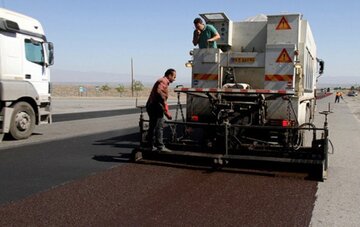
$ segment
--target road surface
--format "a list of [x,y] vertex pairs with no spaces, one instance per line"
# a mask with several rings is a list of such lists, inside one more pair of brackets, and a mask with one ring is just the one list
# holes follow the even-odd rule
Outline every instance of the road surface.
[[[345,97],[346,103],[332,104],[333,114],[329,116],[330,136],[336,152],[330,156],[330,165],[328,181],[318,183],[298,177],[247,171],[214,171],[202,166],[178,166],[154,163],[134,164],[129,162],[129,153],[137,143],[138,137],[137,130],[138,114],[130,114],[101,117],[101,112],[97,116],[80,120],[66,119],[53,124],[40,126],[32,137],[24,141],[5,141],[0,144],[0,218],[0,226],[46,226],[50,225],[85,226],[170,226],[235,226],[357,226],[360,220],[360,216],[357,207],[360,202],[358,152],[360,131],[358,117],[359,111],[358,99]],[[333,96],[319,100],[318,111],[326,109],[328,102],[333,102]],[[323,116],[317,116],[320,121]]]

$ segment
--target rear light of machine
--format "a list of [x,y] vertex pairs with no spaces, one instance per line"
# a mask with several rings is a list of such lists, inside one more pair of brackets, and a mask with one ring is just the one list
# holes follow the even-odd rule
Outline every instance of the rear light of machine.
[[272,119],[268,121],[268,125],[271,126],[277,126],[286,127],[290,127],[295,125],[295,121],[294,120],[282,119]]
[[199,121],[199,117],[196,115],[192,115],[191,118],[192,121],[198,122]]
[[284,120],[286,119],[282,120],[282,127],[286,127],[290,126],[291,122],[288,120]]

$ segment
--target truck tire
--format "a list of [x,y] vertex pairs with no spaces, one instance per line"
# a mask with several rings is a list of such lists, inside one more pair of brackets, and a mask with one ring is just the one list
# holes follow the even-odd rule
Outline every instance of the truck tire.
[[29,137],[32,133],[34,129],[35,125],[35,113],[31,105],[25,102],[17,102],[13,107],[13,111],[10,128],[10,133],[11,137],[17,140],[25,139]]
[[313,123],[314,121],[314,116],[313,111],[310,106],[307,106],[306,109],[306,117],[305,121],[306,119],[305,123]]
[[313,123],[313,118],[311,116],[311,109],[308,105],[306,108],[306,110],[305,123],[302,125],[308,125],[309,130],[303,130],[301,131],[302,141],[302,146],[311,146],[312,138],[312,127],[309,125]]

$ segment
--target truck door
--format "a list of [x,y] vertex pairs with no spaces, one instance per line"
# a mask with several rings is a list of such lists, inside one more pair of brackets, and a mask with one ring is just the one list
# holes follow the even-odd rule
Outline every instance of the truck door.
[[40,101],[44,101],[48,100],[49,92],[49,70],[45,63],[45,59],[46,55],[42,42],[29,37],[24,39],[25,54],[24,65],[24,75],[26,80],[33,84],[34,87],[37,91],[39,95]]

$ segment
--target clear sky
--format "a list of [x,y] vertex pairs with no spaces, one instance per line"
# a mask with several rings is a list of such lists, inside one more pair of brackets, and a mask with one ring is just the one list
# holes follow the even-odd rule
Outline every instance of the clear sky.
[[169,0],[131,0],[127,1],[119,0],[103,0],[99,1],[87,0],[0,0],[1,6],[27,15],[38,19],[43,25],[49,41],[55,43],[55,70],[66,70],[86,72],[99,72],[121,74],[130,74],[130,58],[134,58],[135,76],[137,80],[151,81],[161,76],[167,68],[175,68],[178,72],[178,82],[190,81],[190,69],[185,68],[184,63],[190,59],[189,52],[193,47],[192,42],[193,20],[199,13],[210,12],[225,12],[232,21],[239,21],[260,14],[277,14],[282,12],[301,13],[310,23],[318,48],[318,57],[325,60],[326,67],[325,76],[335,77],[339,78],[353,76],[360,78],[360,12],[360,0],[303,0],[299,1],[291,0],[253,0],[249,1],[237,0],[210,0],[206,1],[182,0],[173,1]]

